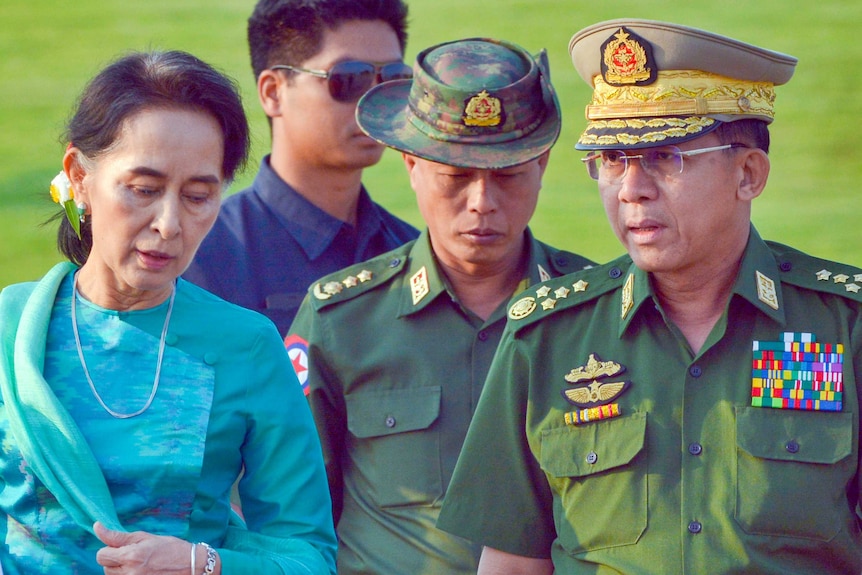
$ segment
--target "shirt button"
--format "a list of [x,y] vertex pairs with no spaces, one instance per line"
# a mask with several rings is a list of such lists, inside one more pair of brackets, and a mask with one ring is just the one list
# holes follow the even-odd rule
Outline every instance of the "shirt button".
[[688,450],[691,455],[697,456],[701,454],[703,449],[701,444],[697,443],[698,442],[693,442],[688,446]]
[[797,453],[800,449],[800,447],[798,443],[794,440],[791,440],[786,443],[785,447],[787,452],[793,454]]
[[586,462],[591,465],[596,463],[598,458],[598,455],[594,452],[592,451],[587,454],[586,458]]
[[788,272],[792,270],[793,266],[792,262],[786,261],[784,261],[779,264],[779,269],[784,272]]
[[478,339],[483,342],[487,340],[489,336],[485,330],[483,330],[478,333]]
[[400,258],[394,258],[388,264],[390,268],[394,268],[398,266],[401,262]]
[[613,279],[616,279],[622,276],[622,271],[617,267],[612,267],[608,272],[609,277]]
[[691,521],[688,525],[688,531],[693,534],[701,533],[702,529],[702,524],[698,521]]
[[386,427],[390,428],[394,428],[396,424],[396,420],[395,417],[390,415],[386,417],[385,422]]
[[695,365],[689,368],[689,372],[692,377],[699,378],[702,374],[703,372],[701,367]]

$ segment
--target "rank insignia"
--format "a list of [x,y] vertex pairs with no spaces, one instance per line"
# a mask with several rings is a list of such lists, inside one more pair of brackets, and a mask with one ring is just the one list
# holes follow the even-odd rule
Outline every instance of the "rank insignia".
[[373,272],[366,270],[362,270],[356,276],[359,282],[363,283],[371,280],[373,276]]
[[758,295],[758,299],[776,310],[780,309],[774,281],[759,271],[756,271],[756,279]]
[[[617,362],[611,361],[603,361],[597,354],[590,354],[587,364],[572,369],[564,378],[569,384],[579,384],[586,383],[586,385],[564,389],[562,393],[566,400],[573,404],[583,408],[592,408],[605,405],[614,400],[629,387],[630,382],[626,381],[600,382],[599,378],[609,378],[617,376],[624,372],[626,368]],[[610,417],[610,414],[603,417]]]
[[508,313],[508,317],[513,320],[520,320],[530,315],[537,307],[535,298],[528,296],[520,299],[511,306]]
[[843,362],[844,344],[817,343],[814,334],[785,332],[781,341],[753,341],[751,405],[757,407],[819,411],[842,411],[843,391]]
[[575,292],[584,292],[586,291],[589,284],[589,283],[583,280],[580,280],[572,285]]
[[348,288],[354,287],[358,285],[359,281],[357,277],[351,275],[341,281],[343,285]]
[[627,315],[633,307],[633,293],[634,275],[630,274],[627,278],[623,287],[621,305],[621,319],[625,319]]
[[486,90],[482,90],[481,92],[468,99],[465,105],[464,117],[463,120],[465,125],[470,126],[492,127],[501,124],[502,108],[501,101],[497,98],[490,95]]
[[428,279],[426,267],[424,266],[410,278],[412,302],[415,307],[430,291],[430,287]]
[[613,86],[640,85],[651,84],[656,81],[657,71],[655,66],[650,43],[622,26],[618,31],[601,46],[602,58],[601,69],[602,75],[606,83]]
[[339,282],[335,281],[329,281],[321,287],[320,283],[315,284],[313,291],[314,296],[318,299],[322,300],[326,300],[339,293],[344,289],[343,285]]

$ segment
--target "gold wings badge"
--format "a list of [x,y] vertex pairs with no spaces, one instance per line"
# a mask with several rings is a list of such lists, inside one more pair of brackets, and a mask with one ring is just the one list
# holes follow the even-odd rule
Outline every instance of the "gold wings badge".
[[625,367],[615,361],[604,361],[596,354],[591,354],[586,364],[573,369],[563,378],[571,384],[589,383],[576,387],[563,389],[563,396],[571,403],[580,407],[593,407],[607,404],[616,399],[629,387],[630,381],[624,381],[602,382],[598,379],[618,376],[625,371]]

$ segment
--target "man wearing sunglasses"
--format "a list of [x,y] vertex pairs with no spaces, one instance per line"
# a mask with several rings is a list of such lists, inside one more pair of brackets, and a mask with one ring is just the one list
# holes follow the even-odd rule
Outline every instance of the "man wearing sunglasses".
[[[411,69],[403,61],[407,7],[401,0],[259,0],[248,22],[248,39],[259,100],[271,124],[272,152],[263,159],[253,186],[225,199],[216,223],[184,276],[225,299],[268,315],[284,337],[309,284],[321,276],[392,249],[415,237],[419,232],[372,201],[361,181],[363,169],[378,162],[385,147],[363,134],[354,119],[357,100],[369,89],[380,82],[412,76]],[[293,357],[301,357],[304,351],[286,340]]]
[[435,522],[475,405],[506,320],[506,303],[512,295],[549,278],[583,268],[591,263],[580,256],[551,248],[535,239],[528,228],[552,146],[560,133],[560,110],[550,81],[544,51],[537,58],[514,44],[486,39],[469,39],[433,46],[418,54],[415,78],[382,84],[369,91],[358,104],[359,125],[375,139],[401,152],[427,229],[415,240],[389,253],[316,281],[290,329],[291,336],[308,341],[307,375],[311,390],[309,400],[321,437],[334,506],[339,545],[338,570],[341,575],[363,574],[460,575],[475,574],[480,547],[435,529]]
[[484,545],[479,575],[612,573],[627,574],[837,574],[862,572],[859,375],[862,371],[862,271],[762,240],[751,223],[751,203],[763,191],[770,169],[768,124],[773,120],[775,87],[791,79],[797,59],[686,26],[643,20],[616,20],[597,24],[575,34],[569,46],[576,70],[595,90],[586,111],[589,122],[576,147],[587,152],[583,160],[598,189],[612,228],[629,254],[605,265],[529,289],[510,306],[507,325],[458,463],[438,526]]

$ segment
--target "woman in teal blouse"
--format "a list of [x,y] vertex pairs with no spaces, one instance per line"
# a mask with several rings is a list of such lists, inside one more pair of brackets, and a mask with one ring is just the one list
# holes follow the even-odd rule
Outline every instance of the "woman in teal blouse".
[[[69,124],[62,172],[51,184],[52,197],[65,208],[57,243],[70,262],[58,264],[39,282],[13,285],[0,292],[0,573],[6,575],[38,573],[182,574],[334,573],[335,542],[325,473],[313,422],[280,337],[267,318],[228,303],[179,278],[217,216],[221,194],[247,156],[249,137],[241,102],[232,82],[198,59],[183,52],[133,53],[109,65],[89,83]],[[231,508],[230,492],[239,475],[242,518]]]

